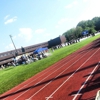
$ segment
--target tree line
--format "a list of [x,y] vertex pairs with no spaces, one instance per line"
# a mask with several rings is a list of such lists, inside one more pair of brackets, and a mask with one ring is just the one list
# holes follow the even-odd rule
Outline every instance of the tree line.
[[100,17],[95,17],[91,20],[80,21],[75,28],[72,28],[67,31],[64,33],[63,32],[63,36],[64,34],[67,40],[67,42],[69,42],[73,40],[77,40],[75,41],[78,42],[76,41],[84,36],[82,33],[84,31],[88,31],[88,32],[87,36],[94,35],[95,35],[96,32],[100,30]]

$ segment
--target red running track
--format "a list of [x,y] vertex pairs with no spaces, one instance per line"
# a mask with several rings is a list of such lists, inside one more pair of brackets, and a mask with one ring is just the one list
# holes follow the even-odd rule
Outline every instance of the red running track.
[[45,70],[36,75],[24,82],[10,90],[0,96],[0,100],[95,100],[95,97],[97,92],[100,88],[100,61],[100,39],[98,39],[91,44],[81,49],[65,58],[56,63]]

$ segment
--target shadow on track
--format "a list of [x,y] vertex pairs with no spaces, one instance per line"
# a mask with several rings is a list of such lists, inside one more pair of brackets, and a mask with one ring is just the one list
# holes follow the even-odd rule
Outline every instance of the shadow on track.
[[98,38],[98,39],[93,41],[88,47],[87,49],[79,51],[78,53],[85,52],[92,49],[99,48],[100,46],[100,38]]
[[[87,82],[85,88],[84,88],[79,92],[83,95],[80,95],[79,100],[96,100],[94,98],[96,95],[96,93],[94,97],[91,97],[87,99],[82,99],[82,96],[84,96],[84,93],[88,92],[89,93],[91,91],[98,89],[100,89],[100,64],[99,67],[92,75],[93,75],[91,79]],[[77,93],[79,90],[75,91],[74,91],[68,95],[78,94]],[[83,77],[87,77],[91,74],[89,74]],[[83,82],[82,85],[84,84]]]
[[84,99],[79,99],[82,100],[95,100],[95,96],[92,97]]

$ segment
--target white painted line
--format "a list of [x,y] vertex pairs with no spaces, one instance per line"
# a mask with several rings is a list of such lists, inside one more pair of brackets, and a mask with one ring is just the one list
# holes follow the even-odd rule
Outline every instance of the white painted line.
[[[42,90],[48,85],[55,79],[58,77],[64,72],[77,62],[87,54],[88,52],[85,54],[73,63],[63,71],[52,80],[44,86],[33,95],[28,99],[31,99],[33,97]],[[49,96],[48,98],[51,97],[53,96]],[[72,77],[72,76],[73,75],[69,76]],[[64,65],[66,65],[65,63]],[[90,51],[89,50],[89,52],[90,52]],[[48,100],[49,99],[47,99],[47,100]]]
[[91,77],[93,73],[94,73],[97,68],[99,64],[99,62],[90,74],[86,80],[77,93],[73,99],[74,100],[76,99],[78,95],[81,91],[87,82]]
[[45,97],[45,99],[49,99],[54,97]]
[[[97,50],[84,62],[74,73],[61,84],[50,96],[47,97],[49,97],[53,96],[65,83],[78,71],[87,61],[95,55],[98,50],[99,52],[99,49]],[[48,100],[50,99],[45,99]]]
[[[74,94],[70,96],[75,96],[77,94]],[[81,95],[83,94],[79,94],[77,95]]]
[[95,100],[100,100],[100,90],[97,91],[99,92],[97,92]]

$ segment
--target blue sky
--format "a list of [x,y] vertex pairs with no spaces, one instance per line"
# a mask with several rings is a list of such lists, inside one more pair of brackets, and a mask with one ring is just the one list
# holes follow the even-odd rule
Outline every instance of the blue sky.
[[100,16],[99,9],[100,11],[100,1],[98,0],[0,0],[0,52],[4,52],[6,51],[13,50],[14,48],[9,35],[12,35],[12,38],[16,46],[16,48],[20,48],[22,45],[23,47],[27,46],[43,42],[45,42],[51,39],[58,37],[58,36],[63,34],[63,33],[71,28],[76,27],[79,21],[86,20],[94,18],[92,17]]

